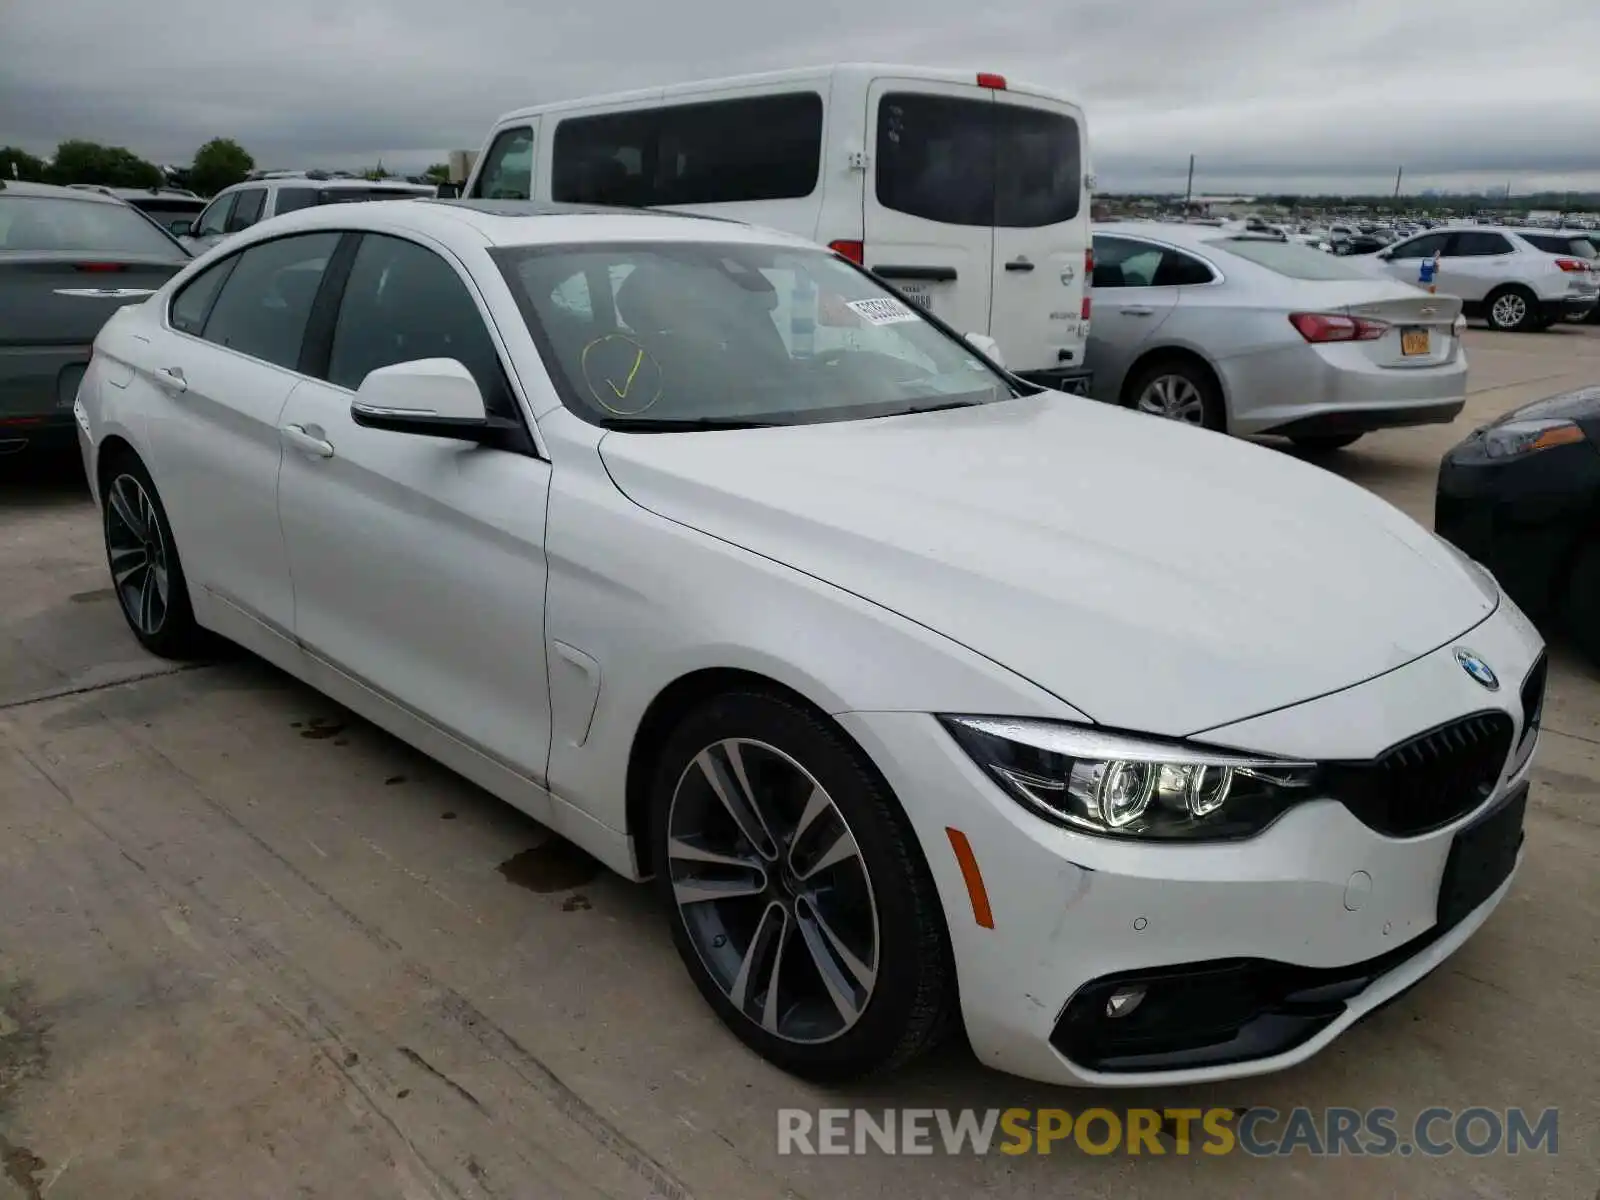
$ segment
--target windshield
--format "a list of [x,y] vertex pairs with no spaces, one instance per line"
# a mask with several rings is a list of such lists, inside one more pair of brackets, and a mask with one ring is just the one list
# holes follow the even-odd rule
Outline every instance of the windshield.
[[1014,394],[1005,378],[870,277],[824,251],[753,245],[631,242],[614,244],[503,248],[494,252],[569,408],[589,422],[640,431],[727,425],[797,424],[879,417],[1007,399]]
[[1206,244],[1289,278],[1318,281],[1371,280],[1370,274],[1340,259],[1299,243],[1245,237],[1213,240]]
[[181,250],[150,221],[126,205],[98,200],[0,194],[0,250],[23,251],[152,255],[167,259],[181,256]]

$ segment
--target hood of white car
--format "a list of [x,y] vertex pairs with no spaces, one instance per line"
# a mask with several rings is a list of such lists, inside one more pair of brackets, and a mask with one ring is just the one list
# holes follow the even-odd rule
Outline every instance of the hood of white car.
[[1103,725],[1170,736],[1191,734],[1350,686],[1414,660],[1461,635],[1495,610],[1495,591],[1431,534],[1378,497],[1285,453],[1077,398],[1052,395],[939,413],[785,428],[673,434],[607,434],[599,451],[618,488],[644,508],[819,578],[922,624],[1027,678]]

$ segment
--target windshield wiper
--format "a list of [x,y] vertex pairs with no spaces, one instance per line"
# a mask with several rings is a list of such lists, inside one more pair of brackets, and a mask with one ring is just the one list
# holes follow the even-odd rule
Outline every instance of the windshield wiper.
[[605,429],[628,432],[718,431],[777,427],[786,423],[752,419],[726,418],[607,418],[598,422]]
[[986,401],[958,400],[899,410],[888,415],[896,416],[903,415],[915,415],[983,405]]

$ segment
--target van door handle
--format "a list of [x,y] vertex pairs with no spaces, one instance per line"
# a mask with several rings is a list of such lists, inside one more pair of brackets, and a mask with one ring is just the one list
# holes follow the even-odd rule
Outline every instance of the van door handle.
[[1151,316],[1154,312],[1153,308],[1145,306],[1130,306],[1124,307],[1119,310],[1123,315],[1138,316]]
[[290,444],[303,451],[316,457],[327,458],[333,457],[335,451],[331,443],[308,432],[303,426],[295,424],[286,424],[280,428],[280,432]]
[[1024,258],[1019,258],[1005,263],[1005,270],[1016,272],[1031,272],[1034,268],[1034,264]]

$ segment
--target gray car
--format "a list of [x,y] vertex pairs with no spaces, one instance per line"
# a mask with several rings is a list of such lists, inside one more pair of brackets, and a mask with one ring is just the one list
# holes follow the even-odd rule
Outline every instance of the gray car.
[[1466,370],[1460,300],[1374,276],[1345,260],[1276,235],[1201,226],[1128,222],[1095,226],[1092,321],[1087,351],[1095,398],[1238,435],[1279,434],[1310,450],[1335,450],[1376,429],[1451,421],[1465,404]]
[[0,179],[0,455],[49,446],[72,448],[76,443],[72,407],[95,338],[105,321],[122,306],[142,301],[191,261],[189,254],[153,222],[118,199],[86,190]]

